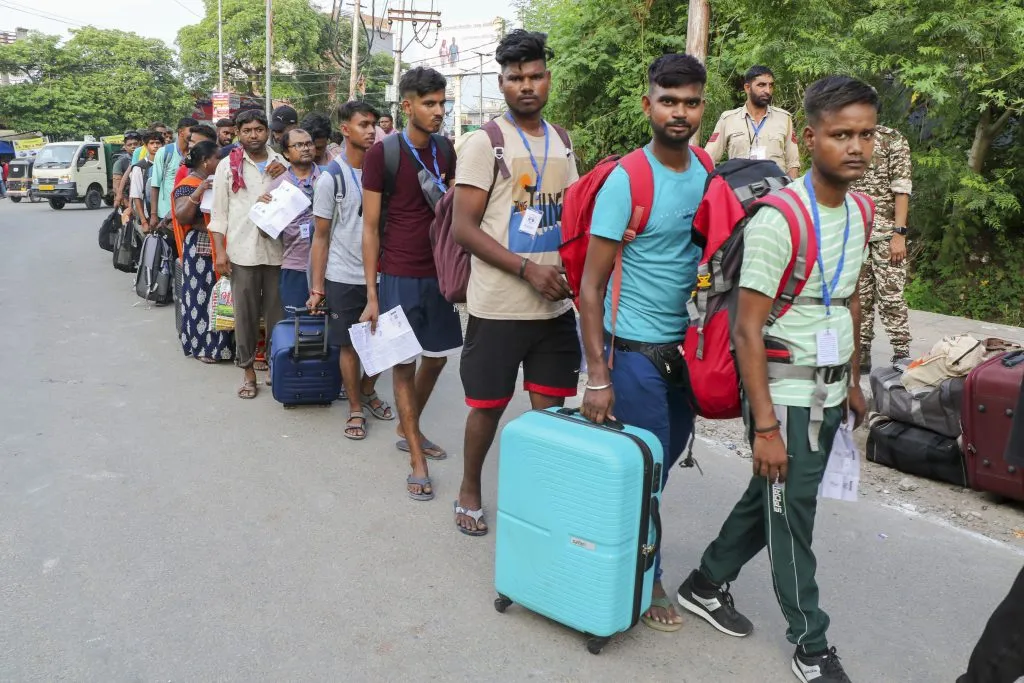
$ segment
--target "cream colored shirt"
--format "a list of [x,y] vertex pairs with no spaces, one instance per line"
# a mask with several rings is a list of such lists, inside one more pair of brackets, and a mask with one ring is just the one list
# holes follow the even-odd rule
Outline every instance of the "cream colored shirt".
[[763,149],[764,157],[774,162],[785,172],[800,166],[799,152],[796,134],[790,114],[782,109],[770,106],[759,133],[755,134],[756,125],[745,106],[724,112],[721,116],[704,149],[717,164],[725,155],[728,159],[743,158],[755,158],[757,148]]
[[[512,176],[506,180],[495,174],[495,156],[486,131],[475,131],[458,141],[456,184],[487,190],[494,184],[480,228],[504,247],[540,265],[561,265],[558,249],[561,242],[561,212],[566,188],[578,179],[575,157],[564,145],[553,127],[548,126],[548,152],[546,166],[544,137],[527,136],[529,147],[542,174],[542,187],[537,191],[537,174],[528,151],[515,127],[505,117],[498,120],[504,138],[504,157]],[[524,280],[494,267],[474,256],[471,261],[471,271],[467,294],[467,307],[470,314],[478,318],[511,320],[539,320],[557,318],[572,307],[571,300],[550,302]],[[538,228],[524,230],[523,219],[527,210],[538,210],[542,215]]]
[[[249,210],[266,190],[273,178],[261,172],[254,161],[245,152],[241,167],[246,186],[236,193],[231,191],[232,173],[230,166],[230,156],[224,158],[218,165],[214,178],[213,192],[214,196],[209,230],[226,236],[227,244],[227,254],[231,263],[243,266],[269,265],[280,266],[283,258],[283,245],[281,239],[272,239],[262,234],[255,224],[248,218]],[[267,165],[277,160],[287,166],[287,162],[268,146]]]

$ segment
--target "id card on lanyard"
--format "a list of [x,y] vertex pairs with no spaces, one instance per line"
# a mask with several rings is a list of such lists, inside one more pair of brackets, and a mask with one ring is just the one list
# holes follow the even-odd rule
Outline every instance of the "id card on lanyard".
[[430,148],[433,164],[433,171],[431,171],[423,161],[417,149],[412,143],[406,131],[403,130],[402,134],[406,143],[412,154],[421,167],[430,175],[434,183],[442,193],[447,193],[447,187],[443,180],[438,161],[438,150],[435,140],[431,137],[430,144]]
[[544,154],[543,163],[539,165],[533,153],[528,139],[509,112],[506,117],[516,130],[527,151],[532,166],[536,175],[536,179],[534,195],[534,202],[524,210],[519,227],[519,231],[535,238],[541,226],[543,215],[538,199],[542,191],[542,184],[548,161],[550,144],[549,129],[546,121],[541,121],[544,132]]
[[761,144],[760,138],[760,134],[767,122],[768,115],[766,114],[759,124],[755,125],[752,118],[746,113],[746,118],[752,131],[750,139],[750,152],[748,158],[754,160],[767,160],[767,148]]
[[811,178],[811,172],[804,175],[804,184],[808,194],[817,244],[816,258],[822,283],[822,302],[826,310],[827,328],[816,333],[817,363],[818,367],[834,366],[839,364],[839,349],[837,336],[831,325],[831,306],[832,298],[838,286],[845,263],[846,250],[850,231],[850,211],[848,201],[844,195],[845,224],[842,247],[837,265],[831,281],[827,279],[822,253],[822,236],[821,219],[815,192]]

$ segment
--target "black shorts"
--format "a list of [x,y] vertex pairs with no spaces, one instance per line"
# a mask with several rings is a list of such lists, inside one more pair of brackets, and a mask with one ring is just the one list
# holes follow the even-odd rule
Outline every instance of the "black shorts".
[[510,402],[515,392],[515,386],[520,365],[524,368],[524,390],[551,397],[571,397],[577,394],[581,352],[576,330],[575,313],[571,310],[556,318],[545,320],[497,320],[469,317],[460,369],[467,405],[476,408],[503,408]]
[[419,278],[382,274],[378,285],[379,299],[379,312],[382,314],[396,307],[401,306],[417,339],[423,350],[422,356],[442,358],[453,354],[464,344],[460,317],[453,304],[447,301],[441,293],[437,277]]
[[356,285],[337,283],[327,280],[325,284],[327,306],[330,312],[330,319],[328,337],[328,344],[347,348],[352,346],[349,332],[349,328],[358,322],[367,305],[367,285]]

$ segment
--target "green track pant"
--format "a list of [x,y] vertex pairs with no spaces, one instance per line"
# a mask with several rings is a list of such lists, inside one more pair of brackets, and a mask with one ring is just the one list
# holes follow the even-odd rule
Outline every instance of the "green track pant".
[[743,566],[764,548],[768,548],[775,594],[788,624],[787,639],[811,652],[826,649],[829,617],[819,606],[819,592],[815,577],[816,561],[812,548],[812,539],[819,485],[824,473],[834,437],[842,420],[842,407],[826,408],[819,440],[821,449],[812,452],[808,436],[810,409],[798,407],[777,407],[776,411],[783,424],[789,458],[787,481],[781,484],[774,484],[763,477],[753,477],[747,489],[726,520],[718,536],[705,551],[701,563],[701,572],[716,585],[735,581]]

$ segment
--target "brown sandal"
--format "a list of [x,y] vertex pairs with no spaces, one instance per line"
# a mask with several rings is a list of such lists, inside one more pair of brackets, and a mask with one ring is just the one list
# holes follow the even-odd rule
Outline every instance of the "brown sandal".
[[236,394],[240,399],[249,400],[254,399],[258,393],[257,383],[254,381],[245,381]]

